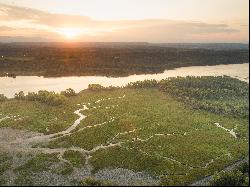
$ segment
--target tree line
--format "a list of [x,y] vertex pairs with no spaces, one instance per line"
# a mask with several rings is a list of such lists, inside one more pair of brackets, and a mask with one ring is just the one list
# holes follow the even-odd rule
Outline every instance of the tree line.
[[[195,77],[190,76],[186,77],[180,77],[168,78],[160,81],[152,80],[139,81],[127,84],[125,87],[130,89],[147,88],[156,88],[171,96],[179,101],[184,102],[188,106],[197,109],[203,110],[222,115],[231,115],[229,116],[248,118],[249,116],[249,84],[241,81],[237,79],[226,76],[212,77],[213,76],[203,77]],[[29,92],[26,96],[23,91],[15,94],[15,99],[20,100],[38,101],[44,103],[54,106],[62,104],[66,99],[68,97],[76,96],[77,94],[73,89],[69,88],[59,94],[42,90],[37,93]],[[88,86],[88,90],[93,91],[110,91],[116,89],[120,88],[111,86],[107,87],[104,87],[98,84],[91,84]],[[6,101],[7,99],[4,95],[0,94],[0,101]]]
[[36,101],[53,106],[57,106],[63,104],[68,96],[69,97],[75,96],[77,95],[75,91],[73,89],[69,88],[59,94],[60,93],[50,92],[45,90],[41,90],[37,92],[39,93],[32,92],[28,92],[28,93],[26,96],[23,91],[19,91],[21,92],[15,94],[14,97],[14,99],[21,100]]
[[0,76],[8,75],[14,77],[18,75],[31,75],[52,77],[65,76],[95,75],[110,76],[116,77],[121,76],[126,76],[134,74],[145,74],[160,73],[167,69],[171,69],[179,67],[209,65],[226,64],[245,63],[249,62],[249,51],[246,49],[223,50],[201,49],[191,49],[167,47],[155,46],[132,46],[128,47],[122,46],[118,47],[84,47],[68,48],[61,46],[38,46],[20,45],[11,44],[8,46],[0,44],[0,56],[4,56],[0,60]]
[[127,87],[130,88],[151,88],[155,87],[172,96],[178,100],[187,104],[195,109],[199,109],[208,111],[214,113],[218,114],[229,115],[247,118],[249,115],[249,84],[241,81],[237,79],[226,76],[212,77],[213,76],[203,77],[195,77],[189,76],[187,77],[182,77],[170,78],[163,80],[159,81],[153,80],[140,81],[128,84]]

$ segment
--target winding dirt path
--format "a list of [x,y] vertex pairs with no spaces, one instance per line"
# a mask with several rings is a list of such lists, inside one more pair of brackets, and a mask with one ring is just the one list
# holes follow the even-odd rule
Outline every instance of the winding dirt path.
[[[81,128],[76,129],[87,116],[82,113],[84,111],[89,110],[88,106],[99,103],[106,100],[115,99],[121,99],[125,97],[125,95],[119,97],[113,98],[100,99],[92,103],[82,104],[77,105],[82,107],[74,112],[78,117],[73,124],[69,126],[66,130],[59,132],[47,135],[12,129],[6,129],[1,131],[0,142],[0,148],[9,152],[13,152],[14,153],[18,152],[29,153],[45,153],[49,154],[54,153],[58,153],[58,159],[65,163],[69,163],[69,161],[64,159],[63,156],[66,151],[78,151],[86,156],[85,168],[90,166],[89,160],[93,157],[90,155],[101,149],[106,149],[117,146],[121,147],[123,143],[128,142],[133,142],[137,141],[146,142],[153,138],[160,136],[185,136],[189,134],[186,132],[183,134],[174,133],[170,134],[155,134],[145,139],[141,139],[138,137],[131,139],[133,140],[120,141],[113,143],[111,142],[120,136],[130,134],[132,134],[141,129],[135,129],[128,131],[121,132],[115,135],[111,140],[97,146],[90,150],[86,150],[82,148],[78,147],[60,148],[49,148],[35,147],[33,146],[39,143],[46,143],[55,139],[61,137],[72,134],[72,133],[82,131],[91,128],[99,127],[114,121],[115,117],[111,117],[110,120],[99,124],[89,126],[85,126]],[[206,168],[216,160],[221,157],[215,158],[199,166],[192,166],[169,157],[159,156],[163,159],[167,160],[183,165],[189,169],[200,168]],[[190,186],[194,186],[207,185],[211,181],[213,176],[209,176],[195,182]],[[234,131],[237,127],[237,126],[233,129],[227,129],[222,126],[219,123],[215,123],[216,126],[226,131],[235,138],[237,138],[236,134]],[[224,171],[231,171],[239,165],[244,162],[249,161],[249,158],[239,161],[232,165],[225,168]],[[0,122],[10,117],[7,116],[0,119]],[[154,156],[152,155],[141,150],[140,151],[144,154]],[[8,132],[13,135],[9,136]],[[94,106],[95,109],[100,108]],[[110,108],[106,106],[105,108]],[[115,105],[114,107],[119,105]]]
[[230,134],[235,138],[237,138],[237,133],[233,130],[236,130],[237,126],[237,125],[232,129],[231,130],[226,128],[222,126],[218,123],[214,123],[216,126],[226,131]]
[[[15,153],[15,152],[32,153],[58,153],[58,159],[64,162],[69,162],[63,159],[63,154],[67,151],[71,150],[74,151],[78,151],[86,155],[87,158],[91,159],[91,154],[101,149],[107,149],[111,147],[117,146],[121,146],[121,142],[115,143],[111,143],[107,142],[106,145],[102,144],[95,147],[91,150],[86,150],[82,148],[78,147],[60,148],[47,148],[35,147],[33,146],[39,143],[46,143],[55,139],[59,137],[64,137],[62,136],[70,135],[80,124],[87,116],[81,113],[81,112],[85,111],[89,109],[86,105],[91,105],[91,103],[86,104],[82,103],[82,108],[76,110],[74,113],[79,116],[74,122],[74,123],[65,130],[55,133],[47,135],[18,130],[7,128],[1,130],[1,137],[0,148],[5,151]],[[81,131],[90,128],[98,127],[100,126],[114,121],[115,119],[113,116],[109,121],[101,123],[96,125],[88,126],[82,128],[77,131]],[[99,99],[93,103],[99,103],[105,100],[116,99],[121,99],[125,97],[125,95],[115,98]],[[9,118],[8,116],[0,119],[1,121]]]

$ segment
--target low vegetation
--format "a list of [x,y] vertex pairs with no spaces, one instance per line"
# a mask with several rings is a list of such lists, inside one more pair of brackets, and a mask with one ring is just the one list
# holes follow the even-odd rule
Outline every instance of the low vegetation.
[[23,91],[19,91],[21,92],[15,94],[14,98],[18,100],[19,100],[38,101],[42,103],[44,103],[53,106],[60,105],[64,102],[65,98],[65,96],[69,97],[70,95],[71,97],[74,92],[72,92],[72,88],[71,90],[67,90],[61,94],[57,94],[53,92],[49,92],[44,90],[39,91],[38,93],[30,92],[26,95],[25,95]]
[[86,178],[79,183],[79,186],[115,186],[115,184],[111,181],[98,180],[90,177],[88,178]]
[[37,155],[26,162],[25,164],[18,167],[14,169],[15,174],[16,172],[17,177],[15,180],[16,185],[21,185],[19,186],[28,185],[33,185],[32,175],[37,174],[37,173],[50,170],[50,168],[54,163],[58,162],[57,155],[55,154],[39,154]]
[[0,102],[8,100],[7,99],[7,97],[2,94],[0,94]]
[[216,174],[213,179],[210,183],[211,186],[249,186],[249,163],[245,163],[243,164],[234,170],[232,171],[223,171],[219,173]]
[[106,91],[104,90],[108,91],[115,90],[115,89],[119,89],[119,87],[110,86],[108,87],[104,87],[98,84],[89,84],[88,86],[88,90],[93,91]]
[[49,169],[52,164],[53,163],[58,161],[57,156],[56,154],[39,154],[34,157],[35,158],[30,159],[27,163],[15,169],[15,171],[22,174],[27,173],[36,173],[40,171],[44,171],[49,170]]
[[12,159],[8,154],[4,153],[1,153],[0,151],[0,185],[4,185],[6,182],[5,176],[4,178],[3,176],[4,172],[5,172],[10,169],[10,168],[12,164]]
[[[141,176],[150,176],[155,180],[154,185],[187,185],[206,176],[211,175],[236,161],[248,156],[249,121],[248,116],[249,111],[248,84],[229,77],[188,77],[186,78],[174,78],[163,80],[159,82],[153,80],[133,83],[123,88],[105,88],[99,85],[90,85],[88,89],[76,93],[70,89],[60,94],[64,99],[60,105],[51,105],[37,98],[44,98],[53,93],[41,91],[35,94],[34,100],[28,99],[28,95],[18,94],[16,98],[0,102],[0,128],[9,127],[50,134],[63,131],[71,126],[79,117],[74,112],[81,109],[80,113],[86,116],[74,130],[67,134],[57,136],[49,141],[36,145],[34,149],[59,152],[57,154],[37,154],[25,163],[14,169],[17,174],[16,185],[33,184],[31,179],[36,174],[53,171],[57,176],[70,177],[79,169],[84,173],[86,168],[90,167],[92,178],[82,178],[72,183],[76,185],[103,185],[101,178],[95,177],[98,172],[120,168],[126,169]],[[63,162],[63,166],[50,167]],[[118,183],[113,177],[106,178]],[[60,152],[62,158],[57,156]],[[238,171],[235,175],[240,176]],[[207,104],[211,104],[206,109]]]
[[63,158],[67,160],[75,167],[79,167],[84,166],[85,162],[86,162],[85,157],[86,156],[80,153],[81,152],[73,151],[66,151],[63,156]]
[[66,89],[66,90],[61,92],[61,95],[65,95],[63,96],[68,97],[76,96],[77,95],[75,91],[73,89],[69,88],[70,89]]
[[165,80],[158,82],[154,80],[138,81],[140,82],[131,83],[127,86],[130,88],[158,88],[163,91],[172,96],[178,100],[185,103],[195,109],[200,109],[208,111],[214,113],[222,115],[232,115],[238,117],[248,118],[249,114],[249,103],[247,102],[249,99],[249,91],[248,93],[249,86],[248,84],[227,76],[222,77],[185,77],[169,78]]

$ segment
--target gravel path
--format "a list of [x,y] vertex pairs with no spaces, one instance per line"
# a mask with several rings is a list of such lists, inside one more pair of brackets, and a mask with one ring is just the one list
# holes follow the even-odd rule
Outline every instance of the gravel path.
[[[26,130],[21,130],[9,128],[0,128],[0,150],[7,152],[14,158],[12,165],[4,174],[4,176],[7,180],[7,185],[11,186],[15,184],[15,180],[17,176],[14,170],[17,167],[26,163],[30,158],[39,153],[59,153],[57,158],[61,161],[60,164],[70,164],[70,162],[62,157],[65,152],[69,150],[78,151],[86,155],[86,162],[83,168],[75,168],[72,174],[66,176],[57,174],[50,171],[45,171],[34,173],[30,176],[32,180],[34,185],[50,185],[59,186],[63,185],[66,186],[73,185],[75,180],[79,181],[87,177],[93,177],[92,171],[93,167],[88,163],[91,158],[91,154],[101,149],[107,149],[111,147],[117,146],[121,146],[121,142],[115,143],[110,143],[102,144],[98,145],[91,150],[86,150],[78,147],[60,148],[53,148],[55,149],[48,148],[32,147],[37,143],[41,143],[48,142],[58,135],[64,136],[65,135],[71,134],[86,117],[86,116],[80,112],[89,109],[86,104],[82,104],[83,108],[77,110],[73,113],[80,117],[70,126],[66,130],[52,134],[46,135],[39,133],[30,132]],[[148,185],[157,185],[159,182],[159,180],[155,179],[148,175],[140,172],[137,173],[130,170],[120,168],[114,169],[109,169],[107,168],[95,174],[95,177],[100,180],[111,180],[121,185],[137,185],[141,184]],[[105,122],[101,124],[90,126],[85,127],[79,130],[87,129],[95,127],[109,123],[114,121],[114,117],[111,117],[110,121]],[[99,103],[107,99],[100,99],[94,103]],[[124,95],[113,99],[121,99],[125,97]],[[0,121],[2,121],[10,117],[0,118]],[[57,166],[57,163],[53,163],[51,167]],[[112,99],[111,97],[106,100]],[[87,105],[91,105],[90,103]]]

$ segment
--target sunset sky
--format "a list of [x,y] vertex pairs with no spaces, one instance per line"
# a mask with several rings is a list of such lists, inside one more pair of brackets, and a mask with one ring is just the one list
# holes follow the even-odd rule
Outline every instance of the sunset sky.
[[239,42],[248,43],[249,39],[248,35],[249,29],[249,0],[0,0],[0,42],[11,41],[72,41],[87,42],[91,41],[106,42],[167,42],[171,43],[180,42]]

